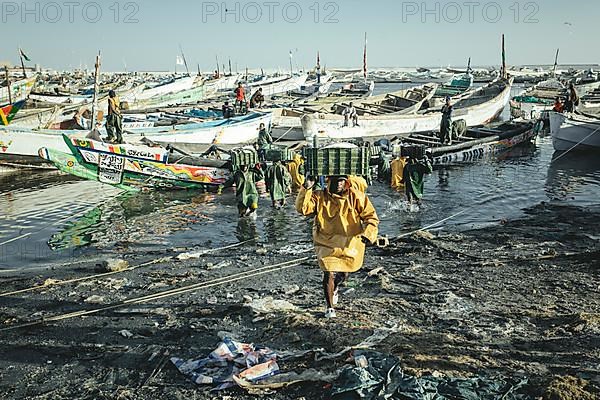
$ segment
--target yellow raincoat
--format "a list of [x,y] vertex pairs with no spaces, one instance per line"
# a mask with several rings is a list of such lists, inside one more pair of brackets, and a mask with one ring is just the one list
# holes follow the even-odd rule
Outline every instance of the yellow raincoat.
[[400,191],[404,190],[403,174],[404,168],[408,162],[406,157],[395,158],[391,163],[391,186],[394,190]]
[[357,176],[351,176],[353,175],[347,177],[350,183],[350,187],[363,193],[366,193],[368,186],[367,182],[366,181],[363,177]]
[[313,230],[313,239],[319,264],[322,270],[328,272],[355,272],[363,266],[365,246],[360,237],[364,236],[373,243],[377,240],[379,219],[373,206],[367,195],[350,187],[343,195],[332,194],[327,191],[315,191],[301,188],[296,201],[296,210],[304,216],[315,215]]
[[293,161],[287,164],[288,170],[292,178],[292,189],[295,191],[299,190],[304,184],[305,178],[301,171],[304,161],[299,154],[295,154]]

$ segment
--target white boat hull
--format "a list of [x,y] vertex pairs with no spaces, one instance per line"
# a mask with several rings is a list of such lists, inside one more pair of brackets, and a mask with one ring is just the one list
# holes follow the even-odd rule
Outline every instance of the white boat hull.
[[33,88],[36,78],[32,77],[33,78],[28,78],[19,80],[11,83],[10,98],[9,97],[9,92],[6,86],[0,88],[0,105],[9,104],[11,99],[13,103],[24,100],[28,97],[30,93]]
[[70,152],[68,147],[64,141],[62,135],[66,131],[57,131],[47,130],[37,131],[29,129],[9,126],[10,127],[0,127],[0,159],[19,160],[28,160],[38,158],[38,150],[43,147],[58,150],[66,153]]
[[134,131],[131,133],[138,133],[142,136],[152,141],[162,143],[192,145],[232,145],[252,143],[257,141],[260,123],[264,123],[268,130],[271,125],[271,114],[267,113],[259,117],[246,121],[220,126],[196,128],[183,126],[179,129],[175,129],[152,132],[147,130],[143,130],[139,132]]
[[556,151],[591,150],[600,150],[600,120],[585,117],[577,115],[573,115],[551,112],[550,114],[550,124],[553,146]]

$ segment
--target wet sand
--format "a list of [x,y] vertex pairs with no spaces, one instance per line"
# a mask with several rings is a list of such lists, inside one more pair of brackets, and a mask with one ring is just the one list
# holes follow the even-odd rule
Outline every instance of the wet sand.
[[[224,332],[245,342],[261,344],[280,351],[320,349],[332,354],[356,345],[382,327],[395,330],[373,349],[400,357],[404,371],[416,375],[529,377],[530,396],[551,399],[595,399],[600,395],[600,245],[597,226],[600,209],[542,204],[527,210],[525,217],[483,229],[456,233],[419,233],[395,242],[385,249],[369,248],[364,269],[353,275],[343,292],[336,320],[324,320],[320,270],[312,258],[310,239],[280,248],[255,242],[185,261],[167,261],[117,274],[0,298],[0,329],[74,311],[93,309],[134,298],[308,256],[309,260],[280,272],[246,279],[141,304],[128,305],[90,315],[0,332],[0,397],[6,399],[190,399],[257,398],[238,388],[219,393],[192,384],[167,361],[170,356],[193,358],[207,355],[219,342]],[[2,293],[42,284],[48,278],[61,280],[94,275],[96,263],[83,260],[77,264],[26,275],[3,273]],[[327,382],[305,382],[275,391],[263,399],[326,399]],[[345,356],[318,362],[310,355],[282,368],[299,372],[312,368],[333,375],[345,366]],[[246,303],[269,296],[295,304],[297,311],[256,314]],[[171,249],[123,256],[132,266],[192,249]],[[119,333],[125,329],[134,335],[128,338]]]

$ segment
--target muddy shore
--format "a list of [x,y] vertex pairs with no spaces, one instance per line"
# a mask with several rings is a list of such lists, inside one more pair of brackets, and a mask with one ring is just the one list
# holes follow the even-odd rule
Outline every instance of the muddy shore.
[[[364,269],[352,276],[342,295],[336,320],[322,319],[321,275],[312,257],[310,240],[277,248],[267,243],[251,243],[184,261],[165,261],[104,277],[59,285],[45,279],[65,280],[98,274],[96,263],[83,261],[61,268],[29,274],[7,273],[2,275],[2,294],[46,283],[40,290],[0,297],[0,329],[76,311],[99,308],[134,298],[309,256],[307,260],[285,270],[139,304],[127,305],[89,315],[0,332],[0,399],[221,399],[226,398],[325,399],[330,385],[326,382],[303,382],[260,396],[237,388],[215,393],[190,382],[168,361],[169,357],[193,358],[209,354],[224,334],[281,351],[321,349],[330,355],[360,343],[378,329],[393,330],[372,349],[399,357],[404,371],[410,375],[528,377],[527,391],[531,398],[560,399],[600,399],[600,238],[597,226],[600,209],[541,204],[528,210],[523,218],[482,229],[457,233],[421,232],[391,243],[386,249],[369,248]],[[332,377],[346,365],[346,356],[316,362],[311,354],[283,368],[301,373],[311,368]],[[247,303],[269,297],[290,302],[295,310],[257,313]],[[173,249],[132,256],[123,251],[122,257],[133,265],[194,250]]]

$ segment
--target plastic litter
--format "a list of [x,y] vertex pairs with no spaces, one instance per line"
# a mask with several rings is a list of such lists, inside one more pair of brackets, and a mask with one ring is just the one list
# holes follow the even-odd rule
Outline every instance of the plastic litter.
[[252,309],[256,313],[264,313],[287,312],[296,311],[297,307],[285,300],[276,300],[271,297],[267,297],[259,299],[253,299],[246,305]]

